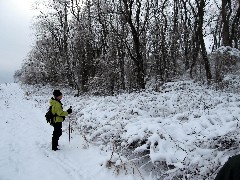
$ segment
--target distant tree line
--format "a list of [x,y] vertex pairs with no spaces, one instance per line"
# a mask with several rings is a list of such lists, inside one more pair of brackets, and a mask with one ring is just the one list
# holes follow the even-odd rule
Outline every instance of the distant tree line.
[[25,84],[49,84],[54,85],[58,84],[72,87],[81,92],[91,92],[113,94],[114,92],[138,90],[145,89],[149,84],[153,84],[156,88],[163,83],[177,78],[183,75],[187,75],[191,78],[204,80],[206,82],[211,83],[215,77],[214,68],[211,57],[207,51],[205,37],[212,38],[211,52],[222,46],[228,46],[239,50],[240,44],[240,4],[239,0],[143,0],[47,0],[44,8],[38,10],[42,12],[36,17],[34,25],[36,36],[36,41],[31,51],[28,55],[21,69],[15,73],[15,77]]

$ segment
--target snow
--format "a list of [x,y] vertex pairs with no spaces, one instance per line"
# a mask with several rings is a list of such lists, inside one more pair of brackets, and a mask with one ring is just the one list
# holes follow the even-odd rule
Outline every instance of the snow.
[[[239,135],[240,95],[234,91],[217,91],[210,87],[191,81],[180,81],[163,84],[160,92],[146,91],[135,93],[99,97],[95,96],[83,95],[79,97],[74,97],[74,93],[69,89],[62,89],[64,110],[73,105],[73,113],[63,124],[63,134],[60,140],[60,151],[55,152],[51,151],[51,139],[52,127],[45,122],[44,114],[48,108],[48,104],[53,88],[46,86],[21,86],[17,84],[1,84],[0,89],[0,109],[1,113],[0,136],[1,140],[0,151],[0,179],[8,180],[17,179],[86,179],[147,179],[171,179],[175,177],[182,179],[213,179],[221,166],[226,162],[229,157],[239,153]],[[68,140],[68,125],[70,121],[73,129],[70,144]],[[235,89],[240,87],[235,81]]]
[[[93,180],[97,179],[101,180],[112,179],[114,180],[121,179],[133,180],[134,178],[130,176],[117,176],[103,166],[103,162],[105,162],[108,154],[99,151],[97,147],[89,146],[89,148],[84,148],[84,139],[78,134],[73,135],[70,144],[68,141],[68,136],[65,128],[62,136],[59,141],[61,150],[55,152],[51,150],[51,139],[53,128],[44,120],[44,112],[36,106],[36,101],[41,101],[40,97],[34,101],[28,97],[18,84],[0,84],[0,112],[1,116],[0,127],[0,137],[1,141],[0,148],[0,180],[38,180],[42,179],[47,180],[51,180],[55,179],[62,180]],[[48,104],[44,104],[44,106],[48,106]]]

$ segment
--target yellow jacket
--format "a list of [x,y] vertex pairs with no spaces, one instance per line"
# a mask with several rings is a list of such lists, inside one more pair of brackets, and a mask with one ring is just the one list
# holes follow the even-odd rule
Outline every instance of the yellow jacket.
[[53,98],[51,98],[50,101],[50,106],[52,106],[52,114],[56,116],[55,118],[54,116],[54,120],[55,124],[57,122],[63,122],[65,118],[66,115],[67,117],[68,113],[67,111],[63,111],[62,104],[61,102]]

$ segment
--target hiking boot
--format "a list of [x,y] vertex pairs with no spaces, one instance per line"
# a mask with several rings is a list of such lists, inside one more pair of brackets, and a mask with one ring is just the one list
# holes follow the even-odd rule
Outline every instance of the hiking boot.
[[52,148],[53,151],[61,150],[59,148]]

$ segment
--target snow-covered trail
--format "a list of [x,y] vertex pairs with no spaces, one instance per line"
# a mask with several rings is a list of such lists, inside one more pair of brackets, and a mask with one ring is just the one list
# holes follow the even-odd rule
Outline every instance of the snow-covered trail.
[[2,84],[0,87],[0,166],[0,180],[36,180],[41,179],[48,180],[52,180],[56,179],[61,180],[84,180],[119,179],[136,179],[132,176],[125,176],[123,177],[117,176],[110,171],[100,165],[106,157],[103,155],[93,147],[83,150],[81,142],[83,142],[80,136],[75,135],[70,144],[68,141],[68,135],[64,131],[59,142],[61,151],[51,151],[51,145],[52,127],[45,122],[43,112],[36,108],[34,104],[31,100],[28,100],[18,84]]

